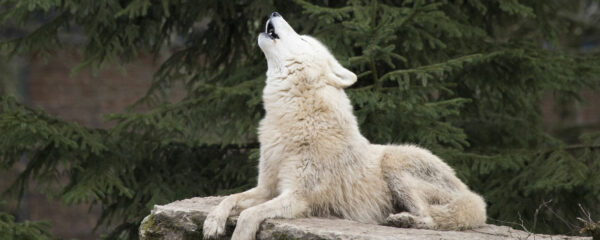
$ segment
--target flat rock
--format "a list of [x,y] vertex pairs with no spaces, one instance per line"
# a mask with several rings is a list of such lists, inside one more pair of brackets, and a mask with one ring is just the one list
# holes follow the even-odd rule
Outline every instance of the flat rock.
[[[550,235],[534,234],[504,226],[488,225],[465,231],[442,231],[391,227],[378,225],[360,223],[342,219],[312,218],[301,218],[299,219],[270,219],[263,222],[257,235],[257,239],[307,239],[368,240],[433,239],[458,239],[463,240],[482,239],[591,239],[591,238],[557,235]],[[140,239],[145,240],[163,239],[168,240],[176,240],[202,239],[202,225],[208,213],[221,201],[224,197],[207,197],[203,198],[194,198],[178,201],[164,205],[156,205],[149,216],[144,219],[140,227]],[[227,224],[227,232],[229,237],[233,231],[237,217],[229,217]]]

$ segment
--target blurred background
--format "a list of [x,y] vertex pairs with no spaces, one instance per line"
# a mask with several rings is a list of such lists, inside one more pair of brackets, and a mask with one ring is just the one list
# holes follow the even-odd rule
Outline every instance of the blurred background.
[[233,193],[255,185],[257,157],[256,124],[264,113],[260,100],[267,65],[255,41],[271,11],[278,11],[300,33],[312,35],[323,41],[343,64],[360,76],[357,84],[348,90],[363,132],[374,143],[416,143],[429,148],[449,162],[468,185],[484,195],[490,207],[488,223],[518,228],[536,226],[527,231],[577,235],[586,225],[575,218],[583,215],[579,205],[600,221],[600,153],[600,91],[600,2],[591,0],[557,1],[201,1],[197,2],[133,0],[106,3],[95,1],[0,1],[0,94],[3,100],[0,109],[0,189],[4,192],[0,201],[1,239],[137,239],[137,226],[153,205],[189,197]]

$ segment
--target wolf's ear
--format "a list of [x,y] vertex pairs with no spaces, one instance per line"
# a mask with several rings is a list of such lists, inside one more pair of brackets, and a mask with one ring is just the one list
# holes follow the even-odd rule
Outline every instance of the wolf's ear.
[[338,62],[333,58],[333,59],[329,61],[330,69],[333,71],[329,74],[329,78],[330,84],[336,87],[341,88],[345,88],[350,86],[356,82],[357,78],[357,76],[352,72],[345,68]]

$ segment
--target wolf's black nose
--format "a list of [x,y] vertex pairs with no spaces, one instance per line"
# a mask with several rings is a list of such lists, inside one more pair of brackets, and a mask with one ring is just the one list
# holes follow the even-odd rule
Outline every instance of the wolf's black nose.
[[271,15],[271,17],[275,17],[282,16],[277,12],[273,12]]

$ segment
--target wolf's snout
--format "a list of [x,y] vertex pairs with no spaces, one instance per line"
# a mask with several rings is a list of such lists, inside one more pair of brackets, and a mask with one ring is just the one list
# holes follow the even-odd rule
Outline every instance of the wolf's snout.
[[274,12],[269,16],[272,17],[277,17],[281,16],[278,12]]

